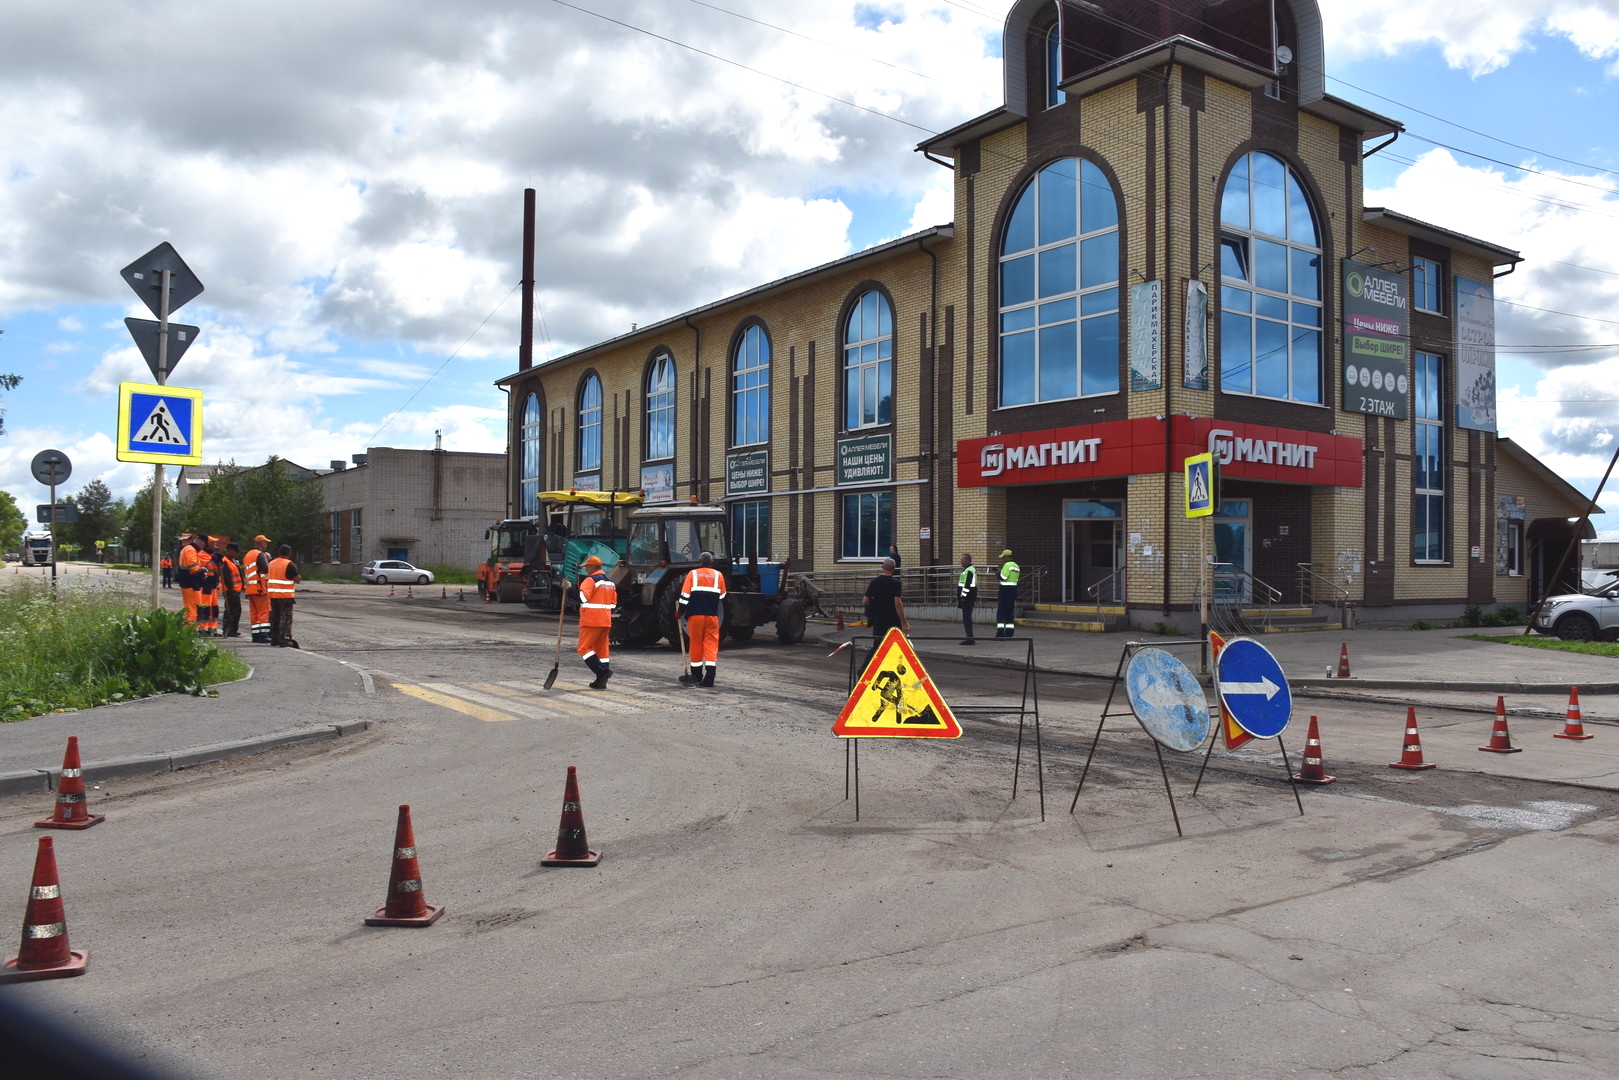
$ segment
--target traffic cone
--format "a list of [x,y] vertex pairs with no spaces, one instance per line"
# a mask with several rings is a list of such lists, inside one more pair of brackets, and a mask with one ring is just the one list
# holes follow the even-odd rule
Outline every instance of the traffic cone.
[[1481,751],[1500,753],[1520,753],[1522,749],[1511,745],[1503,697],[1498,696],[1496,710],[1495,722],[1489,745],[1477,748]]
[[407,599],[414,599],[413,590],[413,586],[407,586]]
[[1565,728],[1563,732],[1554,733],[1553,737],[1571,740],[1588,740],[1595,736],[1584,732],[1577,691],[1577,687],[1571,687],[1569,704],[1567,710]]
[[52,837],[40,837],[29,900],[26,907],[19,954],[6,958],[0,970],[0,983],[30,981],[83,975],[87,969],[88,951],[70,949]]
[[845,625],[842,611],[840,608],[837,612],[836,632],[842,632],[845,630]]
[[1351,673],[1347,648],[1347,642],[1341,643],[1341,650],[1338,668],[1336,675],[1337,678],[1349,678]]
[[441,586],[441,599],[447,599],[447,586]]
[[1337,777],[1325,774],[1324,765],[1320,744],[1317,717],[1312,715],[1310,720],[1306,745],[1301,770],[1293,776],[1296,781],[1309,783],[1324,784],[1335,782]]
[[88,810],[77,741],[77,737],[69,736],[60,778],[57,787],[57,797],[53,815],[34,823],[36,828],[56,828],[78,830],[86,829],[105,820],[105,815],[91,815]]
[[393,598],[396,594],[395,587],[390,583],[390,589],[389,596]]
[[367,926],[420,927],[431,925],[444,913],[445,906],[427,905],[423,891],[409,806],[403,803],[399,808],[388,894],[385,905],[363,921]]
[[465,602],[465,589],[458,589],[458,602]]
[[541,861],[541,866],[570,866],[593,867],[599,863],[601,857],[600,852],[589,850],[580,802],[575,766],[569,765],[567,772],[563,806],[555,849],[547,853]]
[[1412,770],[1421,770],[1435,768],[1434,764],[1424,762],[1418,732],[1414,707],[1408,707],[1408,716],[1401,760],[1396,763],[1391,763],[1388,767]]

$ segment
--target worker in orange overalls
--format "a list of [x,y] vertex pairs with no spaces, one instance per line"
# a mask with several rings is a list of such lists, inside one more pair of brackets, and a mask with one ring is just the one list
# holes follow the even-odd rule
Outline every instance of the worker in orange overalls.
[[271,608],[268,585],[271,540],[261,534],[254,537],[254,547],[242,558],[243,590],[248,602],[251,641],[255,643],[269,643],[271,639]]
[[197,632],[204,636],[218,636],[220,632],[219,624],[220,620],[218,594],[220,576],[216,560],[218,555],[217,545],[221,542],[205,534],[199,534],[201,542],[201,558],[193,568],[197,606]]
[[300,648],[299,643],[292,637],[293,611],[297,584],[301,581],[298,564],[291,558],[292,552],[288,544],[280,544],[276,558],[270,561],[266,580],[271,606],[271,645],[278,647]]
[[706,551],[699,556],[699,565],[686,574],[678,604],[677,617],[685,616],[689,642],[689,673],[680,677],[682,685],[712,687],[715,683],[724,597],[727,591],[725,576],[713,566],[713,554]]
[[168,588],[172,587],[173,570],[174,565],[172,559],[166,554],[160,559],[161,577],[161,583],[163,588]]
[[579,615],[578,653],[596,677],[589,685],[591,689],[604,690],[611,676],[609,639],[616,600],[616,584],[603,572],[600,558],[593,555],[585,559],[582,567],[586,575],[580,583],[578,593]]
[[198,587],[202,582],[201,565],[209,559],[203,549],[206,543],[206,537],[198,534],[186,534],[179,549],[177,578],[182,594],[182,600],[188,621],[199,628],[199,598]]

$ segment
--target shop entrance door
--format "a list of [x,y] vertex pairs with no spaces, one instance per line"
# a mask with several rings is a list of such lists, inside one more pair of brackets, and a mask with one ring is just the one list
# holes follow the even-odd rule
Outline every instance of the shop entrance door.
[[1122,501],[1064,500],[1064,548],[1063,601],[1067,603],[1121,603],[1125,600]]
[[1248,573],[1251,562],[1251,532],[1250,527],[1251,505],[1248,500],[1229,500],[1218,503],[1212,524],[1214,540],[1214,582],[1213,597],[1215,602],[1246,603],[1251,601],[1251,579]]

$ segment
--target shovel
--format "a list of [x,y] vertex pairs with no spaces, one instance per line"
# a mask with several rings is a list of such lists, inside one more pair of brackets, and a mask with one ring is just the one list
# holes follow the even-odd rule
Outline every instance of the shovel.
[[558,676],[559,672],[563,630],[563,622],[565,615],[568,586],[566,579],[564,579],[564,585],[559,602],[559,614],[555,661],[543,684],[543,688],[548,690],[552,688]]
[[680,683],[687,686],[694,685],[690,681],[690,667],[688,659],[689,650],[687,646],[684,624],[677,610],[676,620],[679,637],[679,655],[682,672],[679,678]]

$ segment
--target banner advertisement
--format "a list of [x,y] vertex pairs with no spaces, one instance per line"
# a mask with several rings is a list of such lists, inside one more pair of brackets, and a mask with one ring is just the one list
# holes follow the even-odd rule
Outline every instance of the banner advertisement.
[[1457,276],[1455,280],[1457,349],[1456,421],[1457,427],[1488,432],[1497,431],[1494,301],[1492,285]]
[[1402,419],[1409,418],[1409,368],[1408,335],[1409,289],[1405,276],[1345,258],[1342,265],[1344,363],[1342,396],[1345,411]]

